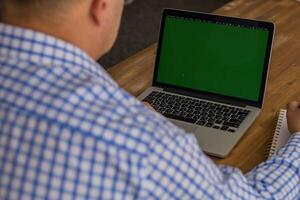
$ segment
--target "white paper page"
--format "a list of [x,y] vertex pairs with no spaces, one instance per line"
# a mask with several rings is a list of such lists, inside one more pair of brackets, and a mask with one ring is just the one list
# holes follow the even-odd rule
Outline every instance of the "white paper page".
[[280,129],[279,135],[278,138],[278,142],[276,146],[276,150],[277,150],[284,146],[288,141],[291,135],[289,131],[288,130],[286,114],[286,110],[281,110],[280,114],[282,118],[282,123]]

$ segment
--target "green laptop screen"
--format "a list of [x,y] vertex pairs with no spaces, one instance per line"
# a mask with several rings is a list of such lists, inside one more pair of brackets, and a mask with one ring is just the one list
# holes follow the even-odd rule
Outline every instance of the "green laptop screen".
[[192,19],[181,18],[170,16],[166,16],[165,25],[163,36],[159,63],[156,80],[159,83],[161,83],[223,95],[257,102],[259,98],[261,84],[268,39],[268,31],[264,29],[258,29],[234,25],[209,22]]

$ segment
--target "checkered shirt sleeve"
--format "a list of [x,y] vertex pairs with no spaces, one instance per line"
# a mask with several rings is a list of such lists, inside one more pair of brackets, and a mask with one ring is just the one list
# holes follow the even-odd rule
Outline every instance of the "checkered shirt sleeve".
[[275,155],[246,174],[235,168],[215,165],[201,150],[194,136],[177,127],[160,115],[145,108],[140,102],[120,88],[101,67],[79,48],[45,34],[0,23],[0,199],[132,199],[299,199],[300,179],[299,169],[300,163],[300,134],[293,135],[288,144]]

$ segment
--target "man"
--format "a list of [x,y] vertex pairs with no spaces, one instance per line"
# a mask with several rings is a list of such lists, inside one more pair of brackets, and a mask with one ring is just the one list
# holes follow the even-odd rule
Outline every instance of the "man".
[[245,175],[235,168],[215,165],[201,150],[194,137],[175,126],[157,113],[153,112],[120,88],[95,61],[110,49],[116,37],[120,21],[123,4],[122,0],[1,0],[0,47],[0,199],[298,199],[300,190],[300,132],[300,104],[296,102],[290,103],[288,109],[289,130],[294,133],[288,144],[274,156]]

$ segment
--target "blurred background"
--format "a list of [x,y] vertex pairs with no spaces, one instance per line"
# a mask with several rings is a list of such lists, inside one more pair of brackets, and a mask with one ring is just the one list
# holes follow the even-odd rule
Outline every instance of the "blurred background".
[[118,63],[141,50],[154,43],[157,41],[158,37],[161,15],[163,8],[172,8],[190,10],[204,12],[211,12],[220,7],[231,0],[127,0],[127,4],[124,9],[123,17],[118,38],[112,50],[106,55],[99,60],[99,62],[104,68],[108,68]]

